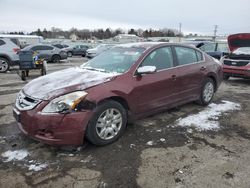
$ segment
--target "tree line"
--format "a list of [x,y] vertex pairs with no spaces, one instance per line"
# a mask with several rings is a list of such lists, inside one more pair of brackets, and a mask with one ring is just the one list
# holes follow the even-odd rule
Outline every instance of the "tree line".
[[101,39],[107,39],[112,38],[118,35],[119,34],[123,34],[127,33],[129,34],[133,34],[137,36],[146,38],[151,37],[168,37],[183,36],[183,34],[174,29],[166,29],[168,28],[156,30],[157,29],[145,29],[147,30],[139,29],[131,29],[126,32],[125,31],[121,29],[117,29],[113,30],[109,28],[105,29],[97,29],[93,30],[85,29],[78,30],[80,29],[73,28],[67,31],[58,28],[52,27],[51,30],[43,29],[44,30],[38,29],[36,31],[29,33],[32,35],[36,35],[41,36],[45,38],[65,38],[69,39],[72,34],[76,35],[79,39],[85,40],[94,38]]

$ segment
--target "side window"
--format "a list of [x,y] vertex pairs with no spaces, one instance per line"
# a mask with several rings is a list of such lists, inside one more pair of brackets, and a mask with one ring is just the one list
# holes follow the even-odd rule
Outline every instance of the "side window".
[[199,48],[202,49],[200,50],[207,52],[214,52],[216,47],[216,44],[214,43],[207,43],[209,44],[205,44]]
[[179,65],[184,65],[193,63],[198,61],[197,58],[196,54],[196,50],[192,49],[193,48],[181,47],[175,47],[175,51],[176,51],[177,58]]
[[157,49],[149,54],[144,60],[141,64],[140,66],[155,66],[156,68],[156,70],[160,70],[168,68],[173,67],[173,58],[172,51],[170,47],[165,47]]
[[0,40],[0,46],[4,45],[6,43],[2,40]]
[[202,53],[196,50],[197,57],[198,61],[203,61],[203,57]]
[[41,46],[42,48],[42,50],[53,50],[53,47],[49,46]]
[[31,48],[31,50],[36,51],[41,50],[40,47],[41,46],[35,46]]

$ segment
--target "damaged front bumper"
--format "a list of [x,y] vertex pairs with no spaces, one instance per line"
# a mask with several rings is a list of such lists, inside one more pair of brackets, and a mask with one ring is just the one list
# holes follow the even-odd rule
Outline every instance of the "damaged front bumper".
[[14,116],[17,120],[19,129],[26,135],[31,138],[42,142],[43,143],[51,145],[72,145],[76,146],[78,145],[82,145],[84,141],[85,130],[90,119],[92,115],[92,111],[90,110],[69,113],[63,114],[59,113],[55,113],[47,114],[41,112],[44,107],[48,102],[41,102],[36,108],[29,110],[25,110],[21,111],[14,107],[13,112]]

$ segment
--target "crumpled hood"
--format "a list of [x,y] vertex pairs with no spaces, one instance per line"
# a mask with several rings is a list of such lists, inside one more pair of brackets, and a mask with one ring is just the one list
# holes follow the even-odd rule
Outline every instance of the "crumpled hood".
[[116,76],[115,74],[98,72],[96,71],[91,71],[79,68],[80,67],[74,67],[76,68],[71,68],[60,71],[55,72],[38,78],[33,80],[26,85],[24,86],[23,91],[25,94],[29,96],[37,99],[48,100],[54,97],[60,96],[60,95],[79,90],[83,90],[90,87],[109,81],[112,77]]
[[231,53],[232,52],[241,47],[250,47],[250,33],[238,33],[240,34],[236,34],[228,36],[228,45],[230,49]]

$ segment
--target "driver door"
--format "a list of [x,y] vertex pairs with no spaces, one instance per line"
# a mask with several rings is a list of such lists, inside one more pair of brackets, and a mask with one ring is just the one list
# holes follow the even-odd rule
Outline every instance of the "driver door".
[[135,85],[134,89],[132,93],[136,96],[137,101],[136,102],[136,114],[141,114],[160,109],[165,107],[174,101],[174,88],[176,71],[174,67],[174,61],[171,47],[161,47],[151,52],[142,62],[139,67],[146,66],[156,66],[156,73],[149,74],[137,75],[133,77]]

